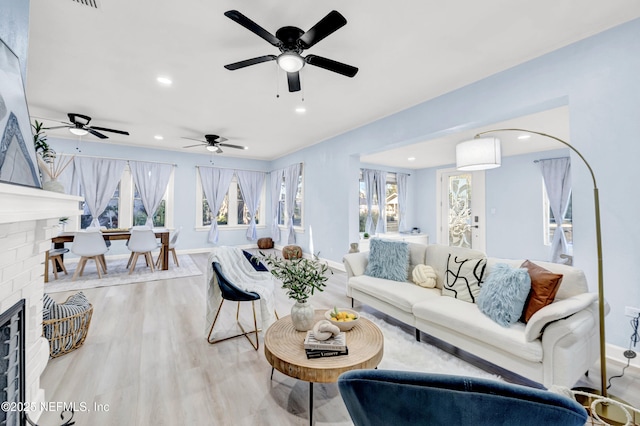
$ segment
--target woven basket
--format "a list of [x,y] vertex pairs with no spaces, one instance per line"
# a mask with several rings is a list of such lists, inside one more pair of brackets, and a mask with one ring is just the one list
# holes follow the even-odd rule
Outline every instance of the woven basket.
[[[70,352],[82,346],[87,335],[93,312],[93,306],[89,304],[89,309],[80,313],[65,318],[46,320],[43,321],[43,336],[47,337],[45,331],[46,327],[51,327],[51,337],[48,338],[50,349],[50,357],[55,358]],[[59,348],[58,352],[55,348]]]

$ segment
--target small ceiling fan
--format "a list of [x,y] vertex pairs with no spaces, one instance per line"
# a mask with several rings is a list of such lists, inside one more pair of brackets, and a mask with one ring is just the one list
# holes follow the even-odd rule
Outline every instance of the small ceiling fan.
[[196,147],[205,146],[207,150],[216,153],[224,153],[220,147],[226,147],[245,150],[249,147],[222,143],[229,139],[213,134],[204,135],[204,136],[205,140],[196,139],[187,137],[181,137],[184,139],[196,141],[201,143],[197,144],[185,146],[182,148],[189,148]]
[[290,93],[301,90],[299,72],[306,63],[349,77],[354,77],[358,71],[356,67],[315,55],[301,56],[302,51],[308,49],[340,28],[346,25],[347,21],[340,13],[333,10],[306,32],[296,27],[286,26],[277,30],[275,36],[241,13],[236,10],[225,11],[226,16],[249,30],[280,50],[281,55],[266,55],[225,65],[227,70],[235,70],[249,66],[273,60],[277,61],[279,67],[287,73],[288,84]]
[[129,135],[130,132],[95,126],[88,126],[91,121],[91,117],[82,114],[74,113],[67,113],[70,122],[59,121],[65,125],[43,128],[47,130],[63,128],[68,128],[71,133],[79,136],[83,136],[89,133],[101,139],[107,139],[109,137],[100,132],[110,132],[125,135]]

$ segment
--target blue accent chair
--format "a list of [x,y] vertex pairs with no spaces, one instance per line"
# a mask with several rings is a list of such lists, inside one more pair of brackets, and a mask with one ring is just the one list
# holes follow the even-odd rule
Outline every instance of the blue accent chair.
[[567,397],[544,390],[485,379],[448,375],[384,370],[352,370],[341,375],[338,380],[339,390],[355,426],[395,425],[468,426],[539,426],[543,425],[584,426],[587,420],[587,412],[579,403]]
[[[231,283],[223,273],[219,262],[213,262],[213,268],[216,280],[221,291],[222,299],[218,311],[212,324],[208,335],[207,340],[210,344],[214,344],[237,337],[243,336],[247,338],[252,346],[257,351],[259,347],[258,331],[262,331],[257,328],[257,321],[255,307],[255,301],[261,298],[256,292],[247,292]],[[236,316],[236,321],[243,333],[216,340],[211,339],[212,334],[223,304],[225,300],[238,302]],[[239,320],[240,302],[251,301],[253,313],[253,330],[246,331]],[[249,334],[255,334],[255,342],[249,338]]]

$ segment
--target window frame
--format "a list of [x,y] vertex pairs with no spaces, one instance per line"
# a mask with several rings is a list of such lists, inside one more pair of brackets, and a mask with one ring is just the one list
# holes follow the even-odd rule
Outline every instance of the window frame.
[[[242,192],[235,173],[226,192],[229,198],[228,215],[228,224],[217,224],[219,230],[235,230],[248,229],[249,224],[238,224],[237,205],[238,194]],[[208,231],[212,225],[204,225],[202,212],[203,208],[203,203],[205,200],[200,174],[197,173],[196,180],[195,215],[196,231]],[[266,195],[266,178],[262,186],[257,218],[258,223],[255,225],[259,229],[266,228],[265,222],[266,214],[266,205],[265,201]]]

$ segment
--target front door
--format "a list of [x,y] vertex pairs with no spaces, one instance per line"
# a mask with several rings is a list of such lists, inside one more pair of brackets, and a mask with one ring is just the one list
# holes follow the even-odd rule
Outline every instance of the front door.
[[438,171],[440,185],[438,193],[440,210],[438,227],[440,231],[439,244],[477,249],[483,251],[485,250],[485,202],[484,171],[468,172],[450,169]]

